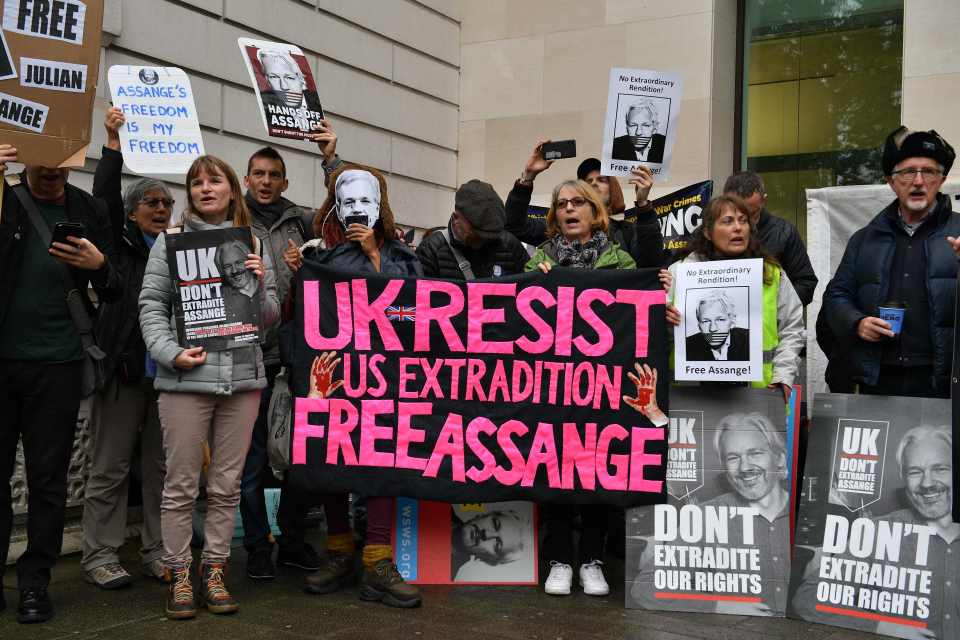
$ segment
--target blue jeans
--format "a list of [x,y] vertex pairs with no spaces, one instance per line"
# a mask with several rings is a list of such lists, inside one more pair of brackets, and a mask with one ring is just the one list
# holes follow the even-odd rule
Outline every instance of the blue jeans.
[[[270,530],[263,488],[263,474],[268,466],[267,444],[268,430],[267,419],[274,381],[280,366],[268,366],[266,372],[268,385],[262,392],[258,416],[255,425],[241,480],[240,512],[244,530],[243,544],[249,553],[258,548],[269,546],[269,537]],[[277,518],[278,526],[282,533],[281,546],[294,548],[303,545],[306,514],[310,502],[286,484],[281,492]]]

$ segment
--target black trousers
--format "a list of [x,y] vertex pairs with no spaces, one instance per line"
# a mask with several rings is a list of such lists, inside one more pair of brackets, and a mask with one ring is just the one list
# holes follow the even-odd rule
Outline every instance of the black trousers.
[[0,360],[0,578],[4,573],[11,534],[13,517],[10,481],[14,467],[18,439],[22,437],[28,494],[27,549],[17,562],[18,588],[41,587],[49,584],[51,571],[61,552],[67,490],[67,477],[79,409],[82,362],[56,363]]
[[882,365],[876,386],[862,384],[858,385],[861,394],[874,395],[913,397],[950,398],[950,389],[945,383],[940,386],[943,388],[936,388],[932,366],[914,367],[904,367],[889,365]]
[[580,563],[585,563],[595,560],[602,560],[605,535],[608,527],[610,506],[604,505],[541,504],[543,511],[543,523],[546,530],[541,556],[548,561],[556,561],[573,566],[573,526],[575,517],[579,512],[581,519],[579,550]]

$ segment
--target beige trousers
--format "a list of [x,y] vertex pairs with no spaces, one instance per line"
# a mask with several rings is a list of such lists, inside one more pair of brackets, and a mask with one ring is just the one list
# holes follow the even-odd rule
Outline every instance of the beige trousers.
[[211,461],[207,473],[207,509],[204,530],[204,545],[201,562],[224,562],[229,558],[237,505],[239,501],[241,476],[259,406],[261,390],[252,390],[227,396],[190,393],[160,393],[158,401],[167,469],[161,505],[161,524],[164,547],[164,561],[170,566],[181,565],[191,560],[192,515],[197,495],[203,459],[203,443],[208,440],[211,451]]

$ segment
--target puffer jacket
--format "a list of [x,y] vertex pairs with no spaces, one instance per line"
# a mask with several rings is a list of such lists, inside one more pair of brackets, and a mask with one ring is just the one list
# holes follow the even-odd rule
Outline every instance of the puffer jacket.
[[[169,273],[165,243],[166,233],[157,238],[150,253],[139,299],[141,332],[147,348],[157,364],[155,387],[158,391],[204,393],[219,395],[264,388],[267,384],[261,347],[257,344],[224,351],[208,352],[205,363],[190,370],[175,369],[174,359],[185,348],[177,342],[176,324],[173,315],[173,285]],[[265,265],[265,275],[260,287],[261,325],[265,328],[276,324],[279,318],[279,307],[277,298],[274,271],[270,263],[269,253],[264,252],[263,258]],[[228,220],[218,225],[211,225],[184,213],[184,233],[195,231],[231,227],[233,222]]]
[[[268,254],[275,271],[277,298],[281,302],[285,299],[292,284],[293,274],[283,259],[283,253],[287,246],[288,239],[293,241],[299,247],[312,238],[312,227],[315,211],[303,208],[281,197],[282,213],[276,221],[268,225],[259,210],[259,206],[248,193],[246,200],[253,219],[252,230],[260,240],[265,260]],[[280,364],[278,325],[265,328],[261,345],[265,366]]]
[[[608,242],[594,264],[593,269],[636,269],[635,260],[615,242]],[[525,271],[535,271],[541,262],[546,262],[552,267],[557,265],[557,258],[555,248],[552,240],[547,240],[538,247],[525,266]]]
[[[476,278],[486,278],[512,275],[522,273],[529,256],[520,241],[511,234],[505,231],[496,240],[489,242],[477,249],[472,249],[462,244],[453,234],[448,223],[450,240],[470,263]],[[436,232],[421,242],[416,252],[423,266],[424,276],[464,280],[464,275],[458,264],[448,243],[442,233]]]
[[762,247],[779,262],[790,279],[803,305],[807,305],[812,301],[818,281],[802,239],[795,225],[784,219],[773,215],[764,208],[761,211],[758,224],[758,234]]
[[[356,242],[347,241],[327,250],[315,245],[309,245],[302,250],[304,260],[311,261],[344,271],[355,273],[374,273],[373,265]],[[380,246],[380,273],[384,275],[399,276],[423,276],[423,271],[419,259],[406,245],[396,240],[388,239]]]
[[[848,355],[852,380],[867,385],[876,385],[879,377],[884,344],[867,342],[857,337],[857,326],[863,317],[878,315],[877,307],[885,301],[890,289],[891,266],[896,247],[894,226],[899,205],[896,200],[883,210],[865,227],[855,232],[848,243],[842,259],[823,296],[824,313],[835,339],[849,344]],[[953,214],[949,195],[937,194],[935,229],[924,242],[927,274],[925,284],[929,303],[930,335],[934,357],[932,388],[936,391],[946,391],[951,369],[953,346],[955,292],[958,267],[957,257],[946,240],[948,236],[960,236],[960,215]]]
[[[637,267],[665,267],[670,255],[665,249],[659,222],[652,206],[648,204],[641,208],[637,208],[634,223],[610,218],[609,238],[633,257]],[[546,225],[544,221],[530,218],[527,213],[532,195],[532,186],[525,186],[517,181],[509,194],[505,203],[506,217],[506,230],[516,236],[520,241],[537,246],[546,241]]]

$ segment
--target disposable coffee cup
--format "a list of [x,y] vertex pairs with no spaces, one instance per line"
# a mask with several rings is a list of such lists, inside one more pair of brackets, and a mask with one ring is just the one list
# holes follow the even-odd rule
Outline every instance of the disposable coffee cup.
[[905,310],[902,306],[878,306],[879,318],[889,323],[895,337],[900,336]]

